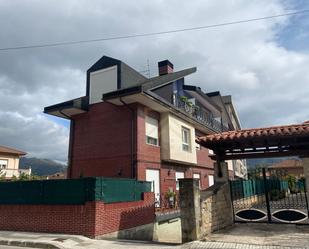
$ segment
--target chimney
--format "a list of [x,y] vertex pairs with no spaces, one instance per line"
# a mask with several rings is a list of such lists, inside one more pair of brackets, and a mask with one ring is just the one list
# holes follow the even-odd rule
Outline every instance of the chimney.
[[174,72],[173,71],[173,67],[174,67],[172,63],[169,60],[166,60],[158,62],[159,75],[161,76],[166,74]]

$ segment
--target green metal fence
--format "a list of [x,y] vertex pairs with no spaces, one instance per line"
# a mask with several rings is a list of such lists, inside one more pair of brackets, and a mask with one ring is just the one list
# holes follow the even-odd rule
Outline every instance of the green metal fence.
[[151,182],[137,181],[133,179],[105,178],[92,178],[69,179],[59,180],[27,181],[5,182],[0,182],[0,204],[82,204],[88,201],[102,201],[106,203],[133,201],[141,200],[143,192],[151,192]]
[[253,180],[239,180],[231,181],[231,187],[233,198],[233,199],[237,199],[246,198],[256,195],[260,195],[265,193],[265,183],[267,187],[269,191],[276,189],[281,191],[282,190],[288,190],[288,182],[284,180],[271,179],[267,179],[264,184],[264,181],[259,179],[255,179]]

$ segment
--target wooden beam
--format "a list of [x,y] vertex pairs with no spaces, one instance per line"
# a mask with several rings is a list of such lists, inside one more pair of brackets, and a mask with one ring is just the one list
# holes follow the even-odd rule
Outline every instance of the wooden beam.
[[252,152],[226,155],[221,159],[226,160],[230,160],[243,159],[262,158],[277,157],[296,156],[309,156],[309,152],[308,150],[304,150],[300,151],[299,150],[295,151],[291,150],[293,151],[282,151],[262,152],[256,153],[258,152],[252,153]]

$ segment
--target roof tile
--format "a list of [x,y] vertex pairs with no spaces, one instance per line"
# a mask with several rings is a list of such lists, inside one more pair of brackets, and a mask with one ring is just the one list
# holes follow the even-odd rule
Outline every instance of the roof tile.
[[231,131],[208,135],[199,138],[199,141],[204,142],[217,141],[232,140],[250,137],[276,136],[286,136],[297,135],[308,134],[309,137],[309,121],[305,121],[307,122],[300,124],[289,125],[283,126],[277,126],[261,128],[257,128]]

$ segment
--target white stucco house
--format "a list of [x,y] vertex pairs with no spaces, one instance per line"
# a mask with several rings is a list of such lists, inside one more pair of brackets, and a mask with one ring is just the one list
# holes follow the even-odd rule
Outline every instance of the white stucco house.
[[25,155],[28,154],[24,152],[19,150],[0,145],[0,168],[1,172],[0,173],[2,177],[3,175],[6,179],[10,179],[14,176],[18,177],[22,173],[29,174],[30,176],[31,172],[31,169],[19,169],[19,163],[20,157]]

